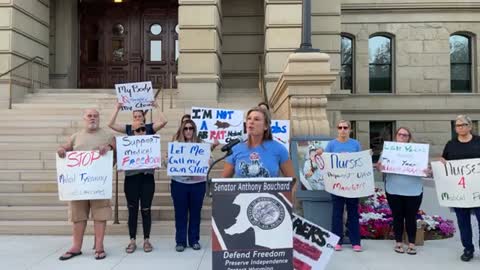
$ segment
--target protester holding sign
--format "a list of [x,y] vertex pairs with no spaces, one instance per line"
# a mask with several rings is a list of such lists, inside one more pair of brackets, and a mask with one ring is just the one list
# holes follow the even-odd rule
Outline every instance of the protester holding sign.
[[[158,120],[152,123],[146,124],[145,112],[142,110],[134,110],[132,113],[133,121],[137,121],[145,123],[145,127],[147,131],[147,134],[154,134],[164,127],[168,122],[166,118],[160,110],[158,110]],[[124,125],[116,123],[116,119],[119,112],[123,105],[117,102],[115,106],[115,110],[113,112],[110,120],[108,126],[112,129],[118,132],[127,134],[128,135],[133,135],[132,126],[131,124]],[[154,108],[158,108],[157,102],[153,102],[152,105]]]
[[233,154],[227,157],[222,175],[223,178],[229,178],[234,176],[238,178],[261,177],[278,177],[281,172],[286,177],[294,177],[294,171],[292,162],[289,158],[288,152],[283,145],[273,140],[272,135],[270,114],[263,109],[258,107],[248,110],[246,124],[248,139],[244,142],[233,147]]
[[[332,221],[332,232],[336,235],[340,236],[339,244],[335,245],[335,250],[338,251],[342,250],[343,230],[343,214],[345,206],[346,205],[348,217],[347,218],[347,225],[350,239],[354,251],[358,252],[362,251],[360,236],[360,229],[358,207],[359,209],[359,198],[348,198],[331,194],[333,206]],[[340,120],[337,124],[337,128],[338,134],[337,138],[329,142],[324,151],[330,153],[361,152],[361,144],[356,140],[350,138],[351,123],[346,120]],[[321,150],[316,153],[318,154],[322,154]]]
[[[176,246],[176,251],[181,252],[185,250],[187,244],[195,250],[202,249],[199,243],[200,233],[201,211],[206,190],[206,175],[204,176],[172,176],[171,187],[171,194],[175,210]],[[177,132],[178,136],[174,139],[175,142],[188,143],[201,143],[202,141],[197,135],[197,127],[194,121],[188,119],[182,122]],[[188,235],[188,244],[187,242]]]
[[[455,130],[457,137],[449,141],[444,148],[441,161],[444,163],[448,160],[456,160],[480,158],[480,137],[472,134],[472,121],[468,116],[460,115],[456,117],[455,126]],[[473,237],[472,233],[471,214],[475,214],[478,222],[480,225],[480,207],[464,208],[455,207],[454,209],[457,217],[458,226],[460,231],[461,241],[464,248],[463,254],[460,257],[462,261],[470,261],[474,255],[474,246],[472,242]],[[459,184],[462,184],[460,180]]]
[[[81,250],[83,241],[83,237],[90,211],[94,221],[95,243],[95,259],[100,260],[106,257],[103,243],[106,225],[106,220],[111,219],[112,211],[109,198],[102,200],[78,200],[69,202],[69,219],[73,224],[73,246],[58,259],[63,260],[67,260],[82,254]],[[67,143],[58,148],[57,153],[60,158],[65,158],[67,151],[81,151],[98,150],[100,155],[103,155],[109,151],[114,149],[114,139],[112,135],[100,127],[98,110],[93,109],[88,109],[84,111],[83,117],[85,128],[71,136]]]
[[[403,236],[404,228],[406,228],[409,243],[406,253],[412,255],[416,254],[416,250],[415,243],[417,227],[416,222],[416,216],[422,202],[423,190],[422,177],[402,174],[388,173],[384,172],[386,181],[385,186],[386,194],[389,205],[392,212],[393,220],[393,225],[396,243],[393,249],[398,253],[404,253],[403,242]],[[410,129],[401,127],[396,130],[395,134],[396,142],[404,143],[408,143],[412,142],[412,135]],[[381,156],[376,166],[379,171],[384,171],[384,165],[381,160],[384,160]],[[426,175],[430,174],[428,168],[424,168],[424,172]]]
[[[189,114],[184,114],[181,119],[181,120],[179,124],[180,127],[184,121],[189,120],[191,119],[191,115]],[[178,129],[176,133],[172,136],[172,141],[174,141],[180,136],[181,132],[183,132],[182,130]]]

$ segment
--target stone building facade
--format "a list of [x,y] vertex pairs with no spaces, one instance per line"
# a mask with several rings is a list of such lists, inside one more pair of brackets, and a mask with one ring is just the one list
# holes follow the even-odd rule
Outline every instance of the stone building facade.
[[[364,148],[372,147],[377,149],[383,139],[390,139],[396,127],[405,126],[411,128],[417,141],[431,143],[432,155],[439,155],[443,146],[452,136],[451,121],[459,114],[466,114],[479,121],[478,38],[480,31],[480,0],[464,1],[430,0],[312,0],[312,42],[314,47],[329,55],[331,71],[339,73],[328,97],[327,112],[333,134],[334,124],[340,117],[354,122],[354,136],[360,140]],[[0,106],[6,108],[11,95],[16,102],[29,90],[32,73],[35,87],[71,88],[84,87],[81,57],[85,56],[82,18],[90,14],[86,6],[101,3],[106,7],[121,10],[131,6],[145,16],[151,10],[161,11],[168,4],[169,14],[176,16],[170,23],[169,46],[166,54],[170,55],[167,72],[150,76],[163,87],[178,87],[180,105],[188,106],[192,104],[215,105],[222,90],[257,88],[259,70],[265,79],[267,97],[271,97],[290,54],[298,48],[301,38],[302,0],[174,0],[166,1],[130,0],[119,1],[107,0],[1,0],[0,5],[0,71],[5,71],[35,56],[42,57],[30,67],[26,66],[0,79]],[[131,38],[121,50],[122,71],[110,76],[119,66],[105,66],[104,78],[118,78],[117,82],[135,79],[150,79],[144,59],[154,56],[148,46],[167,46],[165,39],[156,39],[141,17],[130,16],[125,22],[126,35],[136,34],[135,25],[143,27],[150,35],[149,43],[134,44]],[[110,44],[98,49],[98,54],[108,59]],[[107,20],[101,31],[109,31],[116,22]],[[152,61],[152,70],[162,68],[159,61]],[[119,36],[112,35],[113,44],[121,44]],[[461,46],[459,53],[453,50],[457,43]],[[141,34],[140,39],[146,40],[147,34]],[[154,6],[161,1],[165,6]],[[113,80],[102,85],[110,86]]]

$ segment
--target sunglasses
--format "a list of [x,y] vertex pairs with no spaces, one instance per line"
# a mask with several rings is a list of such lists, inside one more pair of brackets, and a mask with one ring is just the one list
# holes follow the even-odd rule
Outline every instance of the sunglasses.
[[403,137],[410,137],[410,135],[408,134],[403,133],[399,133],[396,135]]
[[344,129],[342,130],[347,130],[350,128],[347,126],[340,126],[336,127],[340,130]]
[[184,130],[185,131],[190,130],[194,130],[194,128],[192,127],[184,127],[183,131]]
[[461,127],[466,127],[470,125],[466,123],[462,123],[464,124],[457,124],[454,126],[458,128]]
[[143,132],[147,131],[146,130],[146,128],[144,127],[140,127],[134,130],[134,131],[138,133]]

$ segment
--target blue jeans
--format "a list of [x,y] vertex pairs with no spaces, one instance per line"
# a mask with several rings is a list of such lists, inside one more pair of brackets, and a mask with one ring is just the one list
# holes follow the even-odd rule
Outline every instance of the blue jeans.
[[360,239],[359,208],[359,198],[348,198],[337,196],[332,194],[332,202],[333,206],[332,213],[332,227],[331,231],[335,234],[340,237],[339,244],[341,245],[343,241],[343,226],[343,215],[345,204],[347,208],[347,226],[350,240],[352,245],[360,245]]
[[206,190],[206,183],[204,182],[193,184],[185,184],[172,180],[171,183],[171,194],[173,201],[175,212],[176,244],[179,245],[187,246],[187,230],[188,232],[188,245],[191,246],[199,242],[200,234],[201,211]]
[[[458,226],[460,231],[461,241],[465,251],[470,251],[474,252],[474,247],[472,238],[473,238],[471,218],[471,213],[474,213],[476,217],[480,229],[480,206],[475,208],[454,208],[457,218]],[[480,246],[480,239],[479,244]]]

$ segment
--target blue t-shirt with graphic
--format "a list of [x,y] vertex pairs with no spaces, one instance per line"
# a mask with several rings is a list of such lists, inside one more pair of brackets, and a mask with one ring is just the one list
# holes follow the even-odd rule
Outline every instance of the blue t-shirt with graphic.
[[272,140],[264,141],[261,145],[255,147],[249,148],[246,142],[236,145],[233,149],[233,154],[226,158],[226,162],[234,166],[234,177],[241,178],[264,177],[278,177],[280,172],[280,165],[287,161],[289,158],[288,152],[282,144]]
[[325,149],[325,152],[330,153],[340,153],[353,152],[357,152],[361,151],[361,146],[359,142],[357,140],[349,138],[346,142],[341,142],[336,139],[330,141],[327,145]]

